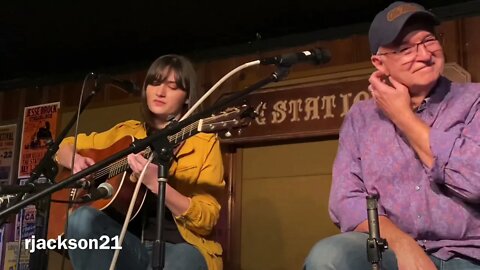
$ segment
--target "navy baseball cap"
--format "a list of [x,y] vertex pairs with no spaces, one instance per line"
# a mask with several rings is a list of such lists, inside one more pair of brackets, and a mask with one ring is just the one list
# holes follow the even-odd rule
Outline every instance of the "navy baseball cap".
[[410,18],[415,17],[424,18],[427,23],[431,23],[432,26],[440,24],[440,22],[434,14],[428,11],[422,6],[418,4],[398,1],[389,5],[388,7],[377,14],[372,22],[368,33],[371,53],[375,55],[380,47],[392,43],[397,37],[405,24]]

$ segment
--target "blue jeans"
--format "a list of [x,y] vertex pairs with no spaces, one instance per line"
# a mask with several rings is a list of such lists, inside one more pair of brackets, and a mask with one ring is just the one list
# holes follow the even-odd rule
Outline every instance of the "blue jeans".
[[[346,270],[350,269],[355,270],[368,270],[372,269],[372,265],[368,261],[366,247],[366,242],[368,234],[356,232],[348,232],[326,238],[318,242],[312,249],[306,260],[304,270],[337,269]],[[459,258],[455,258],[445,261],[430,255],[430,258],[439,270],[459,270],[480,269],[480,265],[464,259]],[[388,270],[397,269],[397,263],[395,255],[391,250],[387,250],[383,253],[382,260],[382,270]]]
[[[79,239],[101,239],[101,236],[107,236],[111,239],[116,236],[119,236],[121,229],[121,225],[102,212],[90,207],[81,207],[74,212],[69,218],[69,222],[67,234],[68,239],[76,239],[78,244]],[[137,269],[151,269],[151,264],[152,242],[142,243],[139,238],[127,231],[116,265],[116,269],[124,270]],[[174,244],[166,243],[165,260],[165,264],[163,269],[176,269],[180,270],[187,269],[207,269],[205,260],[199,251],[193,246],[187,243]],[[87,269],[90,270],[108,270],[115,250],[107,249],[78,249],[69,249],[69,255],[74,269],[79,270]]]

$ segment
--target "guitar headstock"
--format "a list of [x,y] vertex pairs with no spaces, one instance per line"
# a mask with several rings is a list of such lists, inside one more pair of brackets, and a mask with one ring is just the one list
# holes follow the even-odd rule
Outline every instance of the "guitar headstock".
[[227,135],[231,130],[248,126],[251,122],[257,115],[253,108],[247,105],[243,105],[239,107],[233,107],[229,108],[217,115],[212,116],[201,120],[198,127],[198,131],[203,132],[209,133],[223,131],[227,131]]

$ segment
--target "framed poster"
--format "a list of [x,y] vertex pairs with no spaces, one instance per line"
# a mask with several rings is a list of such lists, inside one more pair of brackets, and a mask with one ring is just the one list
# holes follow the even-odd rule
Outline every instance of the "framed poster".
[[9,125],[0,126],[0,184],[9,184],[13,176],[13,161],[15,146],[16,129],[16,125],[15,124]]
[[28,178],[35,167],[43,157],[46,152],[48,142],[56,137],[56,130],[58,119],[58,111],[60,106],[59,102],[52,103],[39,105],[24,108],[24,113],[22,133],[22,140],[20,146],[20,154],[19,163],[18,178]]
[[17,257],[19,252],[18,247],[18,242],[7,242],[6,244],[4,262],[4,270],[29,270],[29,261],[30,255],[29,251],[25,249],[24,243],[22,241],[22,246],[20,258],[20,264],[18,268],[16,267],[17,263]]

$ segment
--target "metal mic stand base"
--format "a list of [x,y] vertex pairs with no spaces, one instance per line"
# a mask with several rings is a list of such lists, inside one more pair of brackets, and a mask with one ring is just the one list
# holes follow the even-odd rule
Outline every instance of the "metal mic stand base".
[[385,239],[381,238],[379,240],[372,238],[368,238],[367,241],[367,253],[368,259],[372,264],[372,269],[375,270],[380,270],[381,268],[382,253],[383,253],[387,246],[387,242]]
[[369,237],[367,240],[367,256],[368,260],[372,265],[372,269],[376,270],[380,270],[381,268],[382,253],[388,248],[387,240],[380,237],[380,227],[378,215],[377,197],[368,195],[366,199],[367,199],[367,211],[368,217]]

